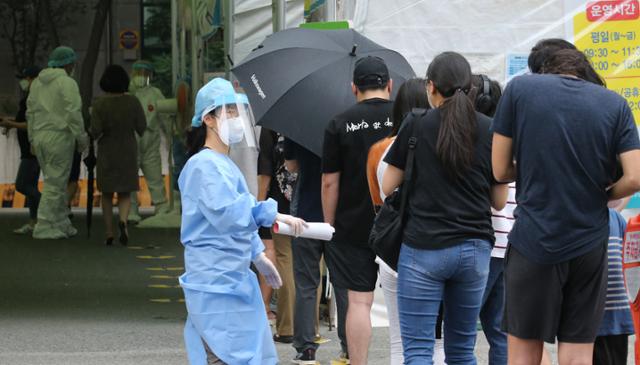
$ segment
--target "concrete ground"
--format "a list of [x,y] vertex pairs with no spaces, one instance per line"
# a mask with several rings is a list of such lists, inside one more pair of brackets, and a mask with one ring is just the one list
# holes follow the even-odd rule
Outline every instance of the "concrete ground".
[[[91,238],[87,238],[84,215],[78,210],[74,222],[79,231],[78,236],[67,240],[48,241],[13,235],[10,231],[26,221],[27,215],[25,211],[7,213],[0,210],[0,364],[25,365],[47,364],[52,365],[104,365],[109,364],[136,365],[187,364],[181,333],[186,314],[177,278],[183,271],[182,247],[179,242],[179,232],[175,229],[130,229],[131,242],[127,248],[115,243],[111,248],[102,244],[103,231],[102,218],[98,213],[94,218]],[[374,328],[369,363],[373,365],[389,365],[387,328]],[[317,353],[319,363],[328,365],[339,351],[336,331],[328,331],[327,326],[321,326],[321,335],[331,341],[322,345]],[[486,364],[488,347],[483,335],[479,333],[476,351],[479,364]],[[288,364],[296,353],[290,345],[276,344],[282,364]]]

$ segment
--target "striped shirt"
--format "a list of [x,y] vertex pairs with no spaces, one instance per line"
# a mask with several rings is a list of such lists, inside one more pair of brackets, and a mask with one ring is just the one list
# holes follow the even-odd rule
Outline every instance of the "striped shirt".
[[491,257],[504,258],[507,245],[508,245],[508,235],[512,228],[515,221],[514,215],[514,211],[516,207],[516,201],[515,197],[516,191],[515,183],[510,183],[509,186],[507,202],[505,206],[500,212],[492,208],[492,223],[494,230],[496,239],[494,247],[491,254]]
[[624,283],[622,264],[622,249],[624,232],[626,228],[626,224],[623,217],[613,209],[609,209],[609,230],[608,253],[608,277],[605,312],[600,329],[597,336],[629,334],[634,334],[634,329],[630,311],[629,301]]

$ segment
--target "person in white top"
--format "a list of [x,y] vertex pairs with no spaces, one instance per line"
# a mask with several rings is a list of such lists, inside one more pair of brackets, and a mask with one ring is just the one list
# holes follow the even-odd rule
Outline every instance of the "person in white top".
[[[515,194],[516,190],[515,183],[510,183],[509,188],[507,202],[504,208],[499,211],[492,209],[492,224],[495,236],[495,244],[491,254],[490,268],[486,287],[482,300],[482,305],[480,313],[480,319],[485,336],[490,345],[489,360],[489,365],[507,365],[507,335],[501,330],[502,314],[504,307],[504,279],[503,274],[504,258],[508,243],[508,235],[512,228],[515,221],[513,213],[516,207]],[[485,75],[473,75],[473,86],[476,91],[475,102],[475,107],[477,111],[492,118],[502,93],[500,85],[495,81],[490,79]]]

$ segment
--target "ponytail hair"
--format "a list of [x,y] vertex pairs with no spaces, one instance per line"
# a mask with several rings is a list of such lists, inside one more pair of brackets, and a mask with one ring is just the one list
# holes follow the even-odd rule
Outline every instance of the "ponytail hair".
[[197,153],[204,147],[206,139],[206,127],[204,123],[198,127],[193,127],[187,132],[186,139],[186,143],[188,155],[189,158]]
[[449,177],[455,180],[461,178],[471,166],[475,157],[475,143],[477,139],[477,121],[474,106],[467,94],[470,90],[472,77],[471,68],[467,60],[460,54],[453,52],[444,52],[436,57],[429,66],[427,72],[427,79],[432,82],[437,91],[446,99],[439,108],[441,115],[441,121],[436,146],[436,152],[438,157]]

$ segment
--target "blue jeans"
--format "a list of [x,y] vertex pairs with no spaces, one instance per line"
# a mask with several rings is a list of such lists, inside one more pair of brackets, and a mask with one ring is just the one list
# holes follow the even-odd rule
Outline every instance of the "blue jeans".
[[440,303],[444,298],[444,340],[446,363],[450,365],[465,364],[476,364],[474,352],[477,331],[476,325],[488,276],[491,247],[489,242],[472,238],[452,247],[435,250],[427,250],[415,249],[403,243],[400,254],[398,268],[398,301],[401,333],[404,352],[405,364],[433,364],[433,351],[435,340],[435,327]]
[[506,333],[501,330],[501,326],[504,307],[504,296],[505,292],[504,285],[504,259],[492,257],[490,263],[489,274],[486,287],[482,301],[482,308],[480,312],[480,318],[485,336],[490,345],[489,356],[489,365],[507,365],[507,338]]

